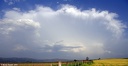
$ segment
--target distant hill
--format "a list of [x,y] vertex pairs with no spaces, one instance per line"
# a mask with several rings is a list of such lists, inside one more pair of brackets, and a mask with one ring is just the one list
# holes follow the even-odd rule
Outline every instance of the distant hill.
[[67,59],[40,59],[42,60],[37,59],[27,58],[0,58],[0,63],[23,63],[28,62],[26,63],[37,62],[52,62],[65,61],[71,61]]

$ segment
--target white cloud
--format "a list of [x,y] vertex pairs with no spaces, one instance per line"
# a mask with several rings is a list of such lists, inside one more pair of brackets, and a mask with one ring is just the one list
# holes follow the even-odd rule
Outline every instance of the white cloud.
[[26,19],[16,19],[18,20],[12,19],[4,19],[2,20],[0,26],[1,24],[1,30],[2,32],[0,33],[7,34],[10,32],[14,32],[20,29],[30,30],[31,28],[32,30],[35,29],[40,28],[40,24],[37,22],[32,21],[34,20]]
[[16,3],[16,2],[20,2],[22,0],[5,0],[3,1],[9,5],[12,5]]
[[7,0],[4,0],[4,2],[7,2]]
[[12,50],[17,51],[21,51],[24,50],[22,51],[28,50],[28,49],[21,45],[16,45],[14,49]]
[[13,2],[9,2],[8,5],[10,5],[15,4]]
[[[6,44],[2,46],[9,45],[9,50],[14,50],[14,46],[15,48],[15,50],[20,50],[20,51],[28,49],[31,49],[27,51],[44,54],[46,54],[46,57],[48,57],[47,53],[48,54],[53,56],[51,57],[61,57],[65,55],[63,53],[70,56],[73,54],[73,56],[71,57],[81,56],[81,58],[88,55],[89,56],[93,57],[102,56],[105,54],[109,53],[110,54],[114,52],[112,48],[116,48],[115,47],[111,47],[111,49],[108,49],[108,45],[109,46],[113,45],[113,42],[117,42],[123,40],[119,38],[121,38],[125,30],[123,29],[127,27],[121,22],[122,21],[117,19],[118,15],[115,13],[111,13],[108,11],[101,11],[97,10],[94,8],[87,10],[81,10],[75,7],[76,6],[66,5],[62,5],[62,7],[60,9],[56,10],[54,10],[49,7],[40,6],[36,6],[36,9],[28,11],[29,12],[21,12],[19,8],[13,8],[13,10],[7,11],[5,13],[4,18],[0,20],[0,36],[4,38],[5,39],[0,38],[2,44]],[[6,50],[3,48],[1,48],[1,50]],[[43,56],[40,55],[38,58]],[[7,42],[5,41],[6,39],[7,41]],[[55,54],[58,53],[57,55]],[[18,43],[18,47],[17,45]]]
[[13,8],[13,10],[20,11],[20,8],[15,8],[17,7]]

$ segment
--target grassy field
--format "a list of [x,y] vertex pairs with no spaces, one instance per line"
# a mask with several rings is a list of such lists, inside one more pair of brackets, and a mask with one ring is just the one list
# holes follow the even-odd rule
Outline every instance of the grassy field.
[[94,60],[94,63],[90,66],[128,66],[128,59],[104,59],[100,60]]
[[20,63],[22,64],[18,64],[18,66],[53,66],[50,64],[55,64],[53,63]]
[[[81,63],[76,62],[78,63],[74,62],[65,63],[67,62],[62,63],[62,66],[128,66],[128,59],[103,59],[99,60],[93,60],[93,63],[92,64],[82,63]],[[58,66],[58,65],[57,61],[56,63],[15,63],[15,65],[0,65],[1,66]]]

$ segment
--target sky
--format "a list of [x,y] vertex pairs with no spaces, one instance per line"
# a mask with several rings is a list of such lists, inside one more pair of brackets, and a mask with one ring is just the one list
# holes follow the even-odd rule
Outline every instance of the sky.
[[46,59],[51,59],[55,58],[64,59],[85,59],[86,57],[93,58],[124,58],[128,57],[127,46],[128,48],[128,12],[128,1],[126,0],[0,0],[0,57],[14,57],[25,58]]

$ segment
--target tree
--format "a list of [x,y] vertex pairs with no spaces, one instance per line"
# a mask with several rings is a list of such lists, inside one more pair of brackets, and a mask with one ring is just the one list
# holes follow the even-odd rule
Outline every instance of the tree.
[[89,57],[86,57],[87,62],[89,59]]

